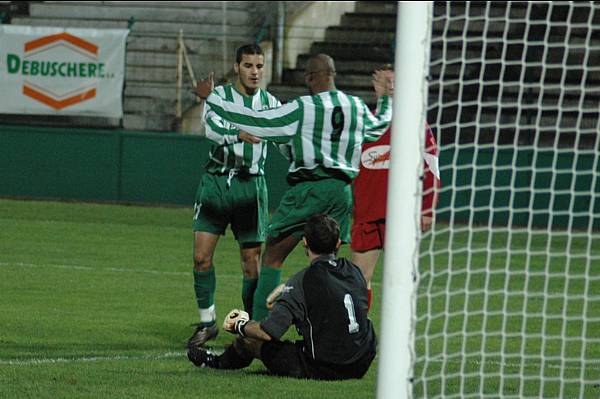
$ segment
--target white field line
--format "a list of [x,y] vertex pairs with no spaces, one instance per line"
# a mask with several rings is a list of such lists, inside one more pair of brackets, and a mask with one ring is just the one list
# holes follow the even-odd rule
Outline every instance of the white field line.
[[[51,264],[39,264],[16,262],[0,262],[0,267],[6,267],[13,266],[27,268],[50,268],[74,270],[103,272],[126,273],[140,273],[160,275],[183,276],[192,276],[191,267],[189,272],[173,272],[147,269],[127,268],[106,268],[89,266],[77,265]],[[242,277],[227,275],[219,275],[219,278],[235,278],[237,279]]]
[[[86,271],[113,272],[116,273],[134,273],[138,274],[140,273],[160,275],[181,276],[190,277],[192,274],[190,267],[190,272],[173,272],[147,269],[127,268],[107,268],[78,265],[50,264],[40,264],[17,262],[8,262],[0,261],[0,267],[11,267],[9,266],[28,268],[49,268],[62,269]],[[221,275],[217,273],[217,279],[237,280],[241,280],[241,275],[229,275],[231,274]],[[377,286],[382,284],[378,282],[372,282],[372,285]]]
[[121,360],[157,360],[171,358],[176,358],[185,356],[186,352],[168,352],[163,354],[153,355],[147,355],[129,356],[125,355],[107,356],[82,357],[74,358],[45,358],[23,359],[13,359],[15,360],[0,359],[0,365],[11,365],[22,366],[48,364],[58,364],[82,362],[120,361]]
[[[25,366],[51,364],[65,364],[81,362],[88,363],[107,361],[112,361],[131,360],[135,361],[140,360],[158,360],[172,358],[177,358],[185,356],[186,352],[168,352],[163,354],[153,355],[148,355],[128,356],[124,355],[69,358],[50,358],[22,359],[8,360],[0,359],[0,365],[19,366]],[[486,360],[483,364],[494,365],[498,365],[504,367],[517,368],[521,368],[521,363],[509,363],[490,360]],[[582,367],[575,367],[571,366],[563,367],[558,364],[547,364],[543,367],[561,370],[576,371],[580,371]],[[453,359],[442,360],[438,357],[427,361],[428,363],[461,364],[464,361]],[[523,365],[527,368],[534,368],[539,369],[540,365],[538,362]],[[595,370],[600,370],[600,366],[596,366],[588,365],[585,369],[589,371]],[[482,362],[477,360],[470,360],[465,363],[480,366]]]
[[[154,360],[184,356],[186,352],[170,352],[159,355],[125,356],[121,356],[69,358],[44,358],[40,359],[6,360],[0,359],[0,365],[27,365],[84,362],[112,361],[119,360]],[[173,272],[144,269],[110,268],[102,268],[78,265],[38,264],[15,262],[0,262],[0,267],[14,266],[32,268],[56,268],[73,270],[94,271],[100,271],[120,273],[144,273],[160,275],[189,276],[192,273],[180,272]],[[486,360],[484,364],[493,364],[508,367],[521,368],[521,363],[510,363]],[[435,358],[427,361],[431,363],[456,363],[463,364],[461,360]],[[233,279],[239,279],[239,276],[225,275],[218,278]],[[472,364],[481,365],[480,361],[469,360],[466,364]],[[581,367],[565,367],[564,370],[581,370]],[[550,368],[563,369],[560,365],[550,365],[545,366]],[[588,364],[587,370],[600,370],[600,366],[591,368]],[[539,364],[526,365],[524,367],[539,367]],[[373,285],[380,285],[380,283],[373,283]]]

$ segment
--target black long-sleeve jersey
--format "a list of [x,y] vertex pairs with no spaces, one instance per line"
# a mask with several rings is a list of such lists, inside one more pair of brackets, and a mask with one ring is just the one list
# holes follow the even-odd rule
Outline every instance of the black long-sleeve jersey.
[[283,293],[275,304],[268,318],[261,322],[261,328],[273,338],[278,340],[293,323],[304,340],[304,352],[315,361],[344,365],[355,362],[368,352],[374,352],[376,344],[375,335],[371,321],[367,318],[368,304],[366,282],[359,268],[347,259],[330,256],[321,256],[313,261],[310,266],[293,275],[285,285]]

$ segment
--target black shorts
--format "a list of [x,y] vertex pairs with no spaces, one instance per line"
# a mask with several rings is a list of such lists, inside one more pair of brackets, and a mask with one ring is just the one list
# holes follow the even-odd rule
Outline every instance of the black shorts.
[[270,372],[279,376],[286,376],[305,379],[330,380],[334,380],[357,379],[363,377],[367,371],[375,356],[375,351],[368,351],[359,361],[346,365],[339,365],[313,361],[304,351],[304,341],[298,341],[294,342],[286,341],[270,341],[262,344],[261,355],[262,361]]

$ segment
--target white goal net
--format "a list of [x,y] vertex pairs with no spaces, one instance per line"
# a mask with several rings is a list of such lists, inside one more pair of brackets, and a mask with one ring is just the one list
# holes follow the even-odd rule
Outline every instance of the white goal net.
[[413,375],[413,396],[421,398],[600,398],[600,4],[588,2],[440,2],[434,4],[430,66],[428,118],[440,146],[441,187],[436,227],[421,238]]

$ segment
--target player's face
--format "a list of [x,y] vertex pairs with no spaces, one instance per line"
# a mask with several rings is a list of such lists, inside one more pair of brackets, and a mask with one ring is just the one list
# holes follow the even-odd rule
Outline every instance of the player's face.
[[263,76],[264,68],[264,56],[255,54],[243,54],[241,62],[234,65],[234,69],[238,76],[238,81],[240,88],[244,90],[248,94],[252,94],[256,91]]

